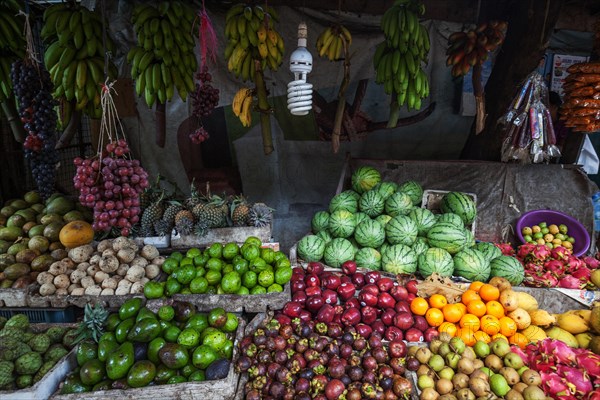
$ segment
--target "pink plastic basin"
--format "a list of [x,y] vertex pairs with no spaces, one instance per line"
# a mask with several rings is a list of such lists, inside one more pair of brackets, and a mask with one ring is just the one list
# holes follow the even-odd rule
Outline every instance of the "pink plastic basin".
[[567,225],[568,230],[567,234],[575,239],[573,246],[573,254],[579,257],[585,254],[590,245],[590,235],[582,224],[574,218],[561,212],[552,210],[532,210],[522,215],[518,220],[516,226],[517,236],[522,243],[526,243],[521,232],[523,227],[535,225],[544,221],[549,225],[554,224],[558,225],[563,224]]

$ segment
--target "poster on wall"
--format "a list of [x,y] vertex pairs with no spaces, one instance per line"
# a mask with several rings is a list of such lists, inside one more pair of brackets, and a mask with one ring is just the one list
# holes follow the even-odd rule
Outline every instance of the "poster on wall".
[[559,54],[554,54],[553,59],[552,67],[551,86],[550,84],[551,91],[557,92],[563,98],[563,91],[562,87],[565,80],[568,74],[567,70],[570,66],[574,64],[588,61],[589,57],[584,56],[580,56]]

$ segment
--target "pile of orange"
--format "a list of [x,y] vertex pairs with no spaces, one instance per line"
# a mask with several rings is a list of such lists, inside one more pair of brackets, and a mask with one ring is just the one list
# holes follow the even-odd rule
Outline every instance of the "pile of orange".
[[450,304],[445,296],[438,294],[434,294],[427,299],[418,297],[411,302],[411,311],[416,315],[420,315],[425,317],[430,326],[437,327],[440,333],[445,332],[452,337],[460,337],[467,345],[472,346],[479,340],[488,343],[497,338],[505,339],[511,344],[517,345],[523,348],[528,342],[526,336],[517,332],[517,323],[512,319],[505,315],[505,310],[502,304],[498,301],[500,294],[498,287],[475,280],[462,295],[461,302]]

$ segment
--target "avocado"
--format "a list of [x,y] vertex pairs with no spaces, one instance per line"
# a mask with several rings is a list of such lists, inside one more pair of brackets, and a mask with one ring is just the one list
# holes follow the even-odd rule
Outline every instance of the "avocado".
[[136,316],[136,315],[141,308],[143,304],[143,300],[138,297],[127,300],[123,303],[119,309],[119,316],[121,320],[125,320],[132,317]]
[[106,371],[103,362],[96,358],[87,361],[81,366],[80,373],[80,379],[83,384],[91,386],[95,385],[103,380],[105,376]]
[[85,340],[80,343],[76,351],[76,355],[77,361],[79,366],[82,366],[86,361],[91,360],[97,358],[98,346],[94,341],[90,340]]
[[189,354],[186,348],[176,343],[167,343],[159,350],[158,354],[160,361],[165,365],[170,368],[175,369],[183,368],[187,364],[189,360]]
[[159,335],[161,331],[161,327],[159,321],[155,319],[151,318],[145,318],[138,322],[137,322],[129,332],[127,336],[127,340],[134,342],[148,343]]
[[149,344],[147,343],[135,342],[134,345],[134,359],[137,363],[137,361],[146,360],[148,359],[148,350]]
[[110,390],[112,387],[112,381],[108,379],[105,379],[93,386],[92,391]]
[[147,360],[142,360],[135,363],[131,368],[127,376],[127,384],[131,387],[137,388],[146,386],[152,382],[156,375],[156,367],[151,361]]
[[108,332],[113,332],[119,324],[122,321],[117,313],[114,313],[109,315],[106,321],[105,326],[105,330]]
[[111,353],[109,355],[106,361],[106,372],[109,379],[116,380],[126,377],[129,370],[134,363],[134,350],[132,342],[124,342],[121,346]]
[[119,323],[115,330],[115,336],[118,343],[122,343],[126,341],[128,334],[133,327],[135,323],[135,319],[133,317],[126,319]]
[[55,213],[61,215],[61,216],[74,209],[75,207],[75,203],[69,199],[63,196],[57,196],[56,198],[47,203],[46,210],[47,213]]
[[163,364],[159,364],[156,370],[156,374],[154,380],[156,383],[163,384],[167,382],[171,377],[176,375],[177,374],[177,370],[171,369],[167,367],[167,366]]
[[150,310],[146,307],[142,307],[138,312],[136,318],[136,323],[141,321],[143,319],[148,318],[157,319],[156,315]]
[[8,241],[14,241],[20,236],[22,236],[23,232],[21,228],[19,227],[13,226],[9,226],[11,227],[5,227],[0,229],[0,239]]
[[109,355],[119,347],[119,343],[115,341],[111,340],[100,340],[98,347],[97,355],[99,360],[103,362],[105,362]]
[[207,380],[211,380],[222,379],[226,378],[229,372],[230,368],[230,361],[226,359],[218,359],[209,365],[205,372],[205,376]]
[[175,312],[175,320],[178,322],[185,322],[191,318],[196,312],[196,309],[194,305],[188,302],[176,301],[173,305]]
[[91,387],[83,384],[80,379],[78,372],[74,372],[67,377],[61,389],[60,394],[80,393],[85,392],[90,392]]

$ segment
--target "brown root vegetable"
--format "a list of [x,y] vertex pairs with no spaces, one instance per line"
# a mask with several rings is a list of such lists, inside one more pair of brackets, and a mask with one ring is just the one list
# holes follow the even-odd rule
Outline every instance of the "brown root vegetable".
[[89,260],[91,256],[94,251],[93,247],[89,244],[81,246],[69,250],[68,255],[69,258],[76,263],[84,262]]
[[95,285],[93,285],[87,287],[84,292],[85,295],[96,296],[101,295],[99,294],[103,291],[102,290],[99,286]]
[[102,257],[102,258],[99,264],[99,268],[104,272],[109,273],[114,273],[118,269],[120,264],[118,258],[114,256],[109,256],[105,257]]
[[48,296],[52,295],[56,292],[56,288],[53,283],[46,283],[42,284],[39,290],[40,295],[43,296]]
[[129,265],[127,264],[121,264],[117,270],[117,272],[116,270],[117,275],[124,277],[129,269]]
[[129,264],[130,263],[136,258],[136,253],[130,248],[126,247],[119,250],[118,249],[117,255],[116,255],[120,262]]
[[80,282],[80,285],[85,289],[91,286],[94,286],[95,283],[93,278],[90,276],[86,276],[82,278]]
[[53,281],[54,287],[55,285],[57,289],[64,289],[68,288],[71,283],[69,278],[66,274],[63,274],[56,276]]
[[105,288],[101,291],[100,295],[114,295],[114,289],[112,288]]
[[110,275],[105,272],[101,271],[98,271],[94,276],[94,280],[97,284],[101,284],[104,281],[108,279]]
[[141,267],[137,266],[133,266],[128,269],[126,276],[126,279],[133,283],[138,281],[145,276],[145,269]]
[[158,257],[159,253],[158,249],[154,246],[150,245],[146,245],[140,250],[140,255],[146,259],[146,260],[151,261]]
[[36,281],[41,285],[48,283],[52,283],[54,279],[54,275],[49,272],[42,272],[37,276]]
[[160,273],[161,269],[159,265],[153,264],[149,264],[145,269],[145,274],[147,278],[152,279],[156,278]]

